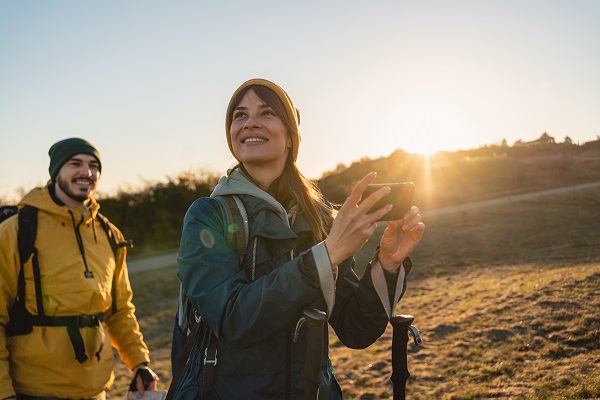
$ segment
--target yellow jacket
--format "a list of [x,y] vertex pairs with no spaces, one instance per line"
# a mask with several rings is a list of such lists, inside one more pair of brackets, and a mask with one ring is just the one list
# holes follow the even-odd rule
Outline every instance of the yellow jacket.
[[[95,218],[100,207],[94,200],[83,210],[57,205],[52,199],[47,187],[32,190],[21,202],[20,206],[28,205],[38,208],[38,225],[35,246],[38,251],[44,308],[47,316],[67,316],[104,313],[104,320],[99,327],[79,327],[88,360],[80,364],[76,359],[74,350],[65,326],[35,326],[30,334],[6,337],[5,327],[9,320],[9,314],[17,295],[17,285],[20,266],[17,239],[18,219],[15,215],[0,225],[0,400],[18,393],[36,396],[67,398],[90,398],[109,387],[114,379],[113,367],[114,359],[111,344],[118,350],[120,358],[130,369],[149,360],[149,353],[139,329],[131,301],[132,293],[125,261],[126,255],[125,247],[119,249],[116,260],[105,231]],[[26,307],[32,314],[37,315],[36,298],[31,259],[24,266],[26,293]],[[113,294],[111,290],[114,273],[116,277],[117,312],[113,315],[111,309]],[[79,228],[85,256],[81,253],[75,233]],[[93,278],[85,278],[84,256]],[[123,234],[112,226],[119,242],[123,241]]]

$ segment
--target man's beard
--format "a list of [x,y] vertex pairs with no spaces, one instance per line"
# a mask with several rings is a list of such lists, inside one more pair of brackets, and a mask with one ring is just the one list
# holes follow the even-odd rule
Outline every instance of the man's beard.
[[57,181],[60,189],[70,198],[78,202],[82,203],[91,198],[94,194],[95,188],[84,194],[75,193],[75,192],[71,190],[67,181],[58,176]]

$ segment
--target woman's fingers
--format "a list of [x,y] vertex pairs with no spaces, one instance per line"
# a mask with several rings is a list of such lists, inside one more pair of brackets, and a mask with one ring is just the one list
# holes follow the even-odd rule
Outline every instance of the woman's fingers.
[[371,182],[376,178],[377,174],[376,172],[371,172],[364,177],[356,184],[348,197],[344,203],[343,209],[346,204],[355,207],[361,199],[364,191]]
[[[343,214],[352,214],[360,219],[363,215],[368,217],[363,221],[368,224],[370,224],[379,220],[394,207],[390,204],[376,210],[372,210],[372,207],[381,199],[388,194],[389,194],[391,189],[388,187],[384,187],[374,192],[365,198],[362,197],[367,186],[376,178],[376,172],[371,172],[364,177],[361,181],[357,183],[339,211]],[[358,204],[360,200],[360,205]]]
[[420,222],[412,228],[409,230],[413,232],[416,231],[424,231],[425,229],[425,224],[422,222]]
[[402,228],[404,231],[411,230],[417,226],[421,221],[423,217],[419,214],[419,210],[416,206],[412,206],[410,210],[404,215],[405,219],[404,217]]
[[362,201],[359,207],[360,211],[367,215],[374,221],[380,220],[386,214],[390,212],[393,207],[393,204],[387,204],[383,207],[378,209],[373,209],[373,206],[380,200],[390,193],[391,189],[389,186],[384,186],[386,187],[381,188],[374,192]]

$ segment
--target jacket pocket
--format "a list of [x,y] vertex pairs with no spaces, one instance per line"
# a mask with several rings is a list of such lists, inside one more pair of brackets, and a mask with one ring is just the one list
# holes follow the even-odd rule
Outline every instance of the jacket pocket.
[[100,323],[100,325],[96,327],[87,327],[79,328],[84,341],[86,354],[88,357],[87,363],[92,365],[109,360],[114,358],[111,348],[110,339],[107,333],[104,323]]

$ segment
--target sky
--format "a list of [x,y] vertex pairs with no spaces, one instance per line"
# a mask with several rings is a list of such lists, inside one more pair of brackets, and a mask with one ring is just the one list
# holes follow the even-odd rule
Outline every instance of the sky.
[[290,1],[110,0],[0,0],[0,198],[15,198],[48,180],[48,150],[54,142],[69,137],[84,137],[100,150],[103,168],[98,194],[109,195],[119,190],[134,190],[193,170],[222,174],[235,162],[228,149],[224,124],[226,107],[233,92],[245,80],[259,76],[282,85],[301,112],[301,140],[297,165],[305,176],[315,179],[341,163],[347,165],[364,157],[383,157],[400,148],[411,153],[434,153],[523,140],[535,140],[545,131],[561,143],[567,135],[579,144],[598,139],[600,127],[600,0],[359,1],[317,0]]

